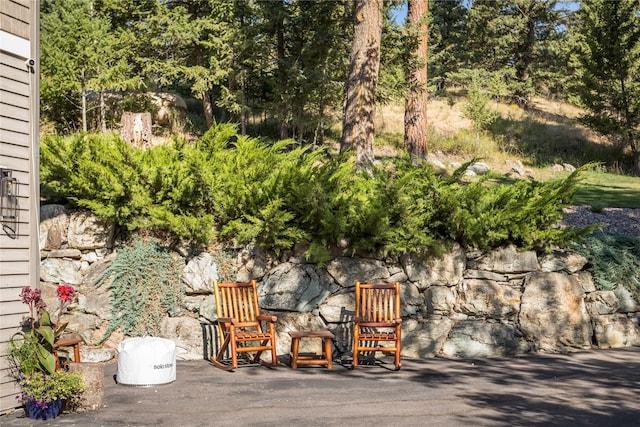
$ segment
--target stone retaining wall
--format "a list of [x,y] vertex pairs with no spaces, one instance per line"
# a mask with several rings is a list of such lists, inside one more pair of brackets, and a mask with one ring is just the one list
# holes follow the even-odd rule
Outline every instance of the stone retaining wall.
[[[264,311],[278,316],[278,355],[288,354],[290,341],[287,332],[294,329],[328,329],[336,333],[335,350],[341,355],[350,355],[355,282],[400,282],[402,287],[403,355],[407,357],[484,357],[507,356],[531,352],[566,352],[640,345],[640,305],[623,286],[613,291],[597,291],[590,274],[583,270],[587,260],[571,253],[539,255],[532,251],[518,252],[511,246],[488,253],[466,251],[457,245],[444,256],[423,261],[411,256],[383,259],[336,257],[323,267],[305,261],[302,248],[287,251],[278,257],[251,245],[236,252],[232,262],[237,281],[258,280],[261,307]],[[66,210],[60,205],[46,205],[41,208],[40,242],[41,256],[41,289],[50,308],[56,309],[55,287],[61,283],[72,284],[78,293],[77,302],[65,316],[70,329],[82,336],[88,344],[95,344],[102,336],[111,314],[110,296],[107,290],[94,287],[96,279],[114,256],[114,227],[103,223],[87,212]],[[176,342],[178,360],[202,359],[214,351],[217,344],[214,326],[216,319],[212,282],[218,278],[219,267],[212,254],[202,253],[186,260],[183,276],[186,292],[182,310],[164,318],[161,335]],[[115,332],[102,346],[115,349],[124,336]],[[318,351],[312,339],[302,351]]]

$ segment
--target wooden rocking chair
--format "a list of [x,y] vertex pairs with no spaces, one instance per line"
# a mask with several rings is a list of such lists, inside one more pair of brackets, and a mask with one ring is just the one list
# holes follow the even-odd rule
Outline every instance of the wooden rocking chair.
[[[261,316],[259,307],[255,280],[245,283],[222,283],[214,282],[214,288],[218,318],[218,324],[220,343],[220,348],[216,357],[211,356],[210,361],[216,366],[225,370],[232,370],[238,367],[238,353],[257,352],[252,362],[259,363],[262,352],[266,350],[271,351],[273,365],[277,365],[278,361],[276,353],[275,324],[277,316]],[[228,348],[231,354],[231,366],[221,362]],[[268,322],[268,331],[263,331],[262,322]]]
[[[400,310],[400,284],[397,282],[393,284],[363,284],[356,282],[356,307],[353,333],[354,337],[353,354],[353,367],[357,367],[359,363],[359,352],[395,352],[395,369],[399,370],[401,366],[400,356],[401,348],[401,330],[402,322]],[[381,342],[392,342],[392,345],[381,346]]]

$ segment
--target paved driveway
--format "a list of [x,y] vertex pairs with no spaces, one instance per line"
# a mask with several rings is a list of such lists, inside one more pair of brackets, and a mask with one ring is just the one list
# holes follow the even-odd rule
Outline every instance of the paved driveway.
[[631,349],[603,350],[565,355],[539,355],[505,359],[453,360],[439,358],[426,360],[403,360],[403,370],[393,371],[393,360],[352,370],[336,362],[332,371],[322,367],[304,367],[294,371],[285,363],[272,369],[261,366],[242,366],[233,373],[221,371],[205,361],[177,362],[177,381],[171,384],[146,388],[117,385],[114,380],[117,369],[116,363],[108,365],[105,373],[104,408],[98,411],[63,415],[52,421],[35,421],[24,418],[21,411],[0,417],[1,426],[346,426],[640,426],[640,346]]

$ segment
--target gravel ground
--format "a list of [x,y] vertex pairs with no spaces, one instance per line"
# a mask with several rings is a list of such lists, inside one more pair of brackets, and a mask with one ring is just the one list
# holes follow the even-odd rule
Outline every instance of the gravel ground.
[[564,226],[574,226],[577,228],[583,228],[591,224],[602,222],[608,224],[602,230],[609,233],[617,233],[640,237],[640,209],[620,208],[606,208],[599,212],[593,212],[590,206],[586,205],[571,206],[564,209],[565,216],[561,223]]

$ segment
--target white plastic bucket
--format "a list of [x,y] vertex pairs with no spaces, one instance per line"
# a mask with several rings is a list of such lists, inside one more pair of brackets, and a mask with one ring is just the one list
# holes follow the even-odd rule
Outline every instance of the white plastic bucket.
[[175,381],[176,377],[176,347],[173,341],[157,337],[138,337],[122,341],[119,346],[117,378],[117,384],[141,386],[147,386],[165,384]]

